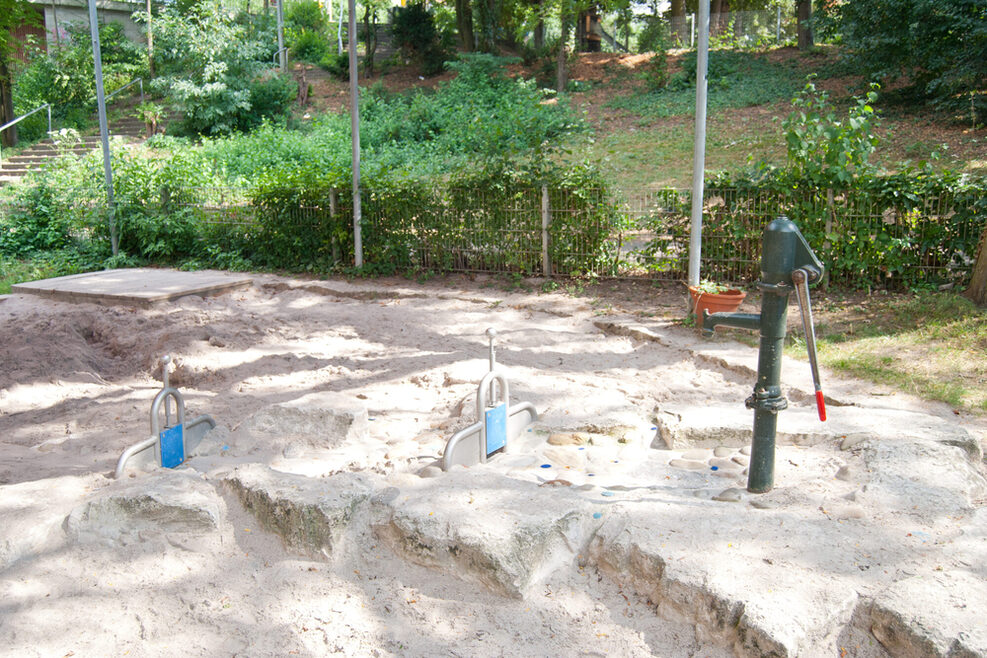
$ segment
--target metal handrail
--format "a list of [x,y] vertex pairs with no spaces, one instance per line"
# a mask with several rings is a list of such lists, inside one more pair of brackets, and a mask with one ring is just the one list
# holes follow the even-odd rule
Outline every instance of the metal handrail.
[[[45,104],[17,118],[0,127],[0,133],[39,111],[43,109],[47,108],[48,122],[48,134],[52,133],[51,105],[48,103]],[[0,161],[2,161],[2,143],[0,143]]]
[[119,88],[110,94],[105,97],[105,102],[108,102],[112,97],[135,84],[139,84],[140,90],[141,99],[141,103],[145,102],[145,97],[142,78],[137,78]]
[[276,51],[272,57],[272,63],[276,64],[280,64],[279,59],[282,52],[284,52],[287,58],[287,53],[290,48],[286,46],[281,48]]

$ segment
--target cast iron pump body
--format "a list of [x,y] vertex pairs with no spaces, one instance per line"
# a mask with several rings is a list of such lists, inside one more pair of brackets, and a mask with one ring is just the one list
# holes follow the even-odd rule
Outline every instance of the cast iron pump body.
[[782,216],[769,223],[763,232],[761,278],[757,285],[762,292],[761,314],[704,312],[702,331],[704,336],[711,337],[715,327],[720,325],[760,331],[760,342],[757,378],[753,393],[746,401],[746,406],[754,410],[753,437],[748,479],[748,491],[760,494],[773,488],[777,414],[788,407],[787,399],[781,394],[780,377],[789,295],[794,291],[799,299],[813,377],[820,420],[825,420],[825,410],[816,361],[814,332],[807,286],[820,280],[825,270],[793,222]]

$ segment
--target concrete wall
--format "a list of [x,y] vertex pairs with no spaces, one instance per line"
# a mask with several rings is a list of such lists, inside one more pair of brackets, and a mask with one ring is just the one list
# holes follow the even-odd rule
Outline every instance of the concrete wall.
[[[55,45],[56,41],[55,33],[56,17],[59,30],[59,38],[64,39],[68,37],[65,27],[69,23],[89,27],[88,4],[83,0],[67,3],[60,1],[53,3],[34,0],[34,4],[44,6],[44,21],[49,49]],[[144,43],[145,39],[143,31],[139,25],[132,20],[131,16],[133,12],[142,10],[147,6],[143,3],[118,2],[111,0],[96,0],[98,22],[103,23],[117,22],[123,25],[125,35],[134,42]]]

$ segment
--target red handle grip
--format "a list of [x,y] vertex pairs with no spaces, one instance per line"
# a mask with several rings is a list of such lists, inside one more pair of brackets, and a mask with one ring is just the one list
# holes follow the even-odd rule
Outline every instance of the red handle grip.
[[826,420],[826,411],[823,393],[820,389],[815,392],[818,414],[820,421],[825,422]]

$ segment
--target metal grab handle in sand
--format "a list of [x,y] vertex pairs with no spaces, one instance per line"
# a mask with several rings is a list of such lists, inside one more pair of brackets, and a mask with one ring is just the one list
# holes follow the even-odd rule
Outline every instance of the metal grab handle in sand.
[[159,419],[160,408],[164,403],[165,417],[165,428],[170,430],[170,399],[174,399],[176,404],[177,426],[182,426],[182,462],[186,455],[186,447],[184,441],[184,432],[204,423],[211,429],[216,428],[216,422],[210,415],[204,414],[186,423],[185,418],[185,405],[183,396],[177,389],[170,387],[168,370],[171,362],[171,355],[164,355],[161,359],[163,374],[162,379],[163,387],[156,395],[152,403],[150,414],[150,426],[151,436],[127,448],[118,460],[115,472],[115,478],[119,479],[123,474],[127,461],[135,455],[154,446],[156,459],[162,467],[161,436],[162,432],[160,428]]

